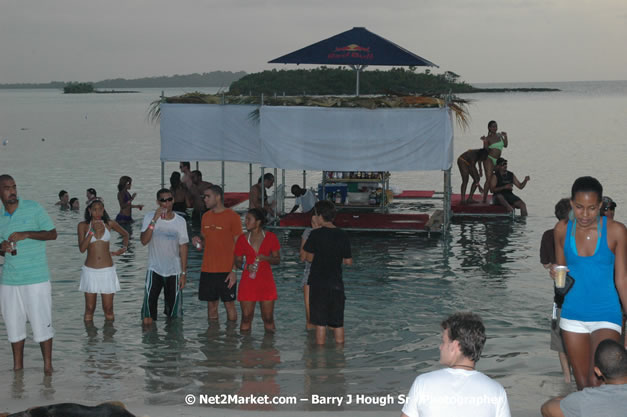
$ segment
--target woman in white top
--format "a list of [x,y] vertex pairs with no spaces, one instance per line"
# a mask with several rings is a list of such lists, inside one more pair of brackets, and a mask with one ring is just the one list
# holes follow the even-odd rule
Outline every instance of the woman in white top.
[[[82,254],[87,250],[87,258],[82,269],[79,290],[85,293],[85,308],[84,319],[87,323],[92,321],[97,301],[97,294],[101,294],[102,305],[106,320],[114,321],[113,304],[113,296],[120,288],[118,279],[112,257],[120,255],[127,250],[130,235],[116,222],[110,219],[104,208],[104,204],[100,198],[94,198],[85,210],[85,221],[79,223],[77,228],[79,248]],[[123,236],[123,247],[114,252],[110,252],[111,228]]]

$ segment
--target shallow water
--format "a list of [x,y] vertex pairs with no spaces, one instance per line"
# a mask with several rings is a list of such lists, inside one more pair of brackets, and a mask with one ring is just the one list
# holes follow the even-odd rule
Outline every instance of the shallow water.
[[[78,291],[79,270],[85,258],[77,249],[76,226],[82,215],[53,207],[57,192],[63,187],[84,204],[86,187],[95,187],[104,198],[110,214],[116,214],[116,184],[120,175],[130,175],[139,201],[151,206],[160,183],[159,128],[145,121],[149,101],[158,98],[159,90],[147,90],[139,94],[66,96],[56,91],[0,90],[0,138],[9,142],[0,148],[1,170],[15,176],[21,197],[42,202],[54,220],[60,237],[47,245],[53,285],[55,375],[43,378],[39,346],[27,340],[24,372],[14,375],[4,324],[0,324],[0,379],[9,382],[0,387],[0,405],[15,400],[24,408],[44,403],[74,401],[93,403],[110,399],[166,406],[183,405],[185,394],[263,394],[310,398],[313,394],[342,396],[364,394],[373,398],[391,394],[396,399],[383,410],[400,411],[397,395],[406,394],[416,374],[438,368],[439,321],[454,311],[471,310],[483,315],[489,338],[478,368],[498,380],[506,387],[514,415],[539,415],[539,405],[549,397],[573,389],[562,382],[557,355],[549,350],[550,282],[538,259],[541,232],[554,225],[553,204],[568,193],[574,177],[594,174],[618,204],[617,217],[620,221],[626,188],[621,171],[625,153],[627,82],[559,84],[560,93],[477,94],[468,97],[477,100],[471,107],[472,123],[468,132],[456,131],[456,154],[478,146],[488,121],[494,118],[510,136],[511,144],[504,154],[516,176],[532,175],[526,190],[516,192],[529,204],[529,218],[455,221],[445,238],[359,233],[351,235],[355,266],[346,270],[346,347],[315,348],[305,329],[300,283],[303,267],[298,261],[299,233],[280,234],[282,263],[273,269],[279,295],[275,311],[278,332],[273,336],[264,335],[259,317],[255,319],[252,335],[241,335],[237,327],[226,324],[223,309],[219,326],[206,322],[206,304],[196,300],[200,254],[190,250],[189,282],[184,295],[185,318],[169,323],[159,320],[154,331],[142,332],[139,316],[148,251],[138,242],[139,224],[135,224],[129,252],[115,261],[123,290],[115,296],[116,322],[105,326],[102,312],[98,310],[93,328],[82,324],[83,296]],[[405,189],[441,189],[442,173],[393,173],[392,184]],[[295,405],[275,407],[279,410],[377,411],[381,407],[372,404],[329,406],[300,401]],[[227,164],[226,191],[247,190],[249,168],[242,164]],[[220,164],[200,163],[205,179],[219,183]],[[301,173],[287,172],[287,184],[303,181]],[[167,163],[166,174],[178,168],[177,164]],[[307,184],[314,184],[319,174],[311,173]],[[456,171],[453,175],[454,190],[460,186]],[[248,405],[238,408],[259,410],[265,407]],[[122,242],[114,235],[113,246]]]

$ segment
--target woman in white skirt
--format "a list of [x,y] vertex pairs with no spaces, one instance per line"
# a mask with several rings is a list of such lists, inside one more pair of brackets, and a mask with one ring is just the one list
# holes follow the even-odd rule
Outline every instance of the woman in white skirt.
[[[85,293],[85,308],[84,319],[87,323],[92,321],[97,301],[97,294],[101,294],[102,306],[105,316],[105,320],[114,321],[113,304],[114,294],[120,289],[119,282],[112,257],[120,255],[127,250],[130,235],[118,223],[110,219],[104,208],[104,202],[100,199],[95,197],[85,209],[85,221],[78,224],[78,240],[81,253],[87,252],[87,258],[82,269],[79,290]],[[114,252],[110,252],[111,228],[123,236],[123,247]]]

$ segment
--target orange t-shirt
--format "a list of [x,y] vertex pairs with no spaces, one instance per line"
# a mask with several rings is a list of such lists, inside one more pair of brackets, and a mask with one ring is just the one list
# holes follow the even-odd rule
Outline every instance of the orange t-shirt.
[[204,250],[202,266],[201,268],[202,272],[216,273],[221,272],[230,272],[233,266],[235,241],[238,236],[242,234],[242,226],[240,216],[234,211],[230,209],[226,209],[219,213],[208,211],[203,215],[201,225],[201,233],[204,238]]

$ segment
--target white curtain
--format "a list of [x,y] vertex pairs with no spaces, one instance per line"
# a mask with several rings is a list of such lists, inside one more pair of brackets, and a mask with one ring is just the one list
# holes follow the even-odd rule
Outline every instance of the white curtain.
[[268,167],[301,170],[366,171],[398,171],[445,170],[451,168],[453,157],[453,127],[449,109],[368,109],[272,106],[263,106],[257,119],[250,114],[260,107],[252,105],[227,105],[161,104],[161,161],[183,161],[221,160],[258,163]]

